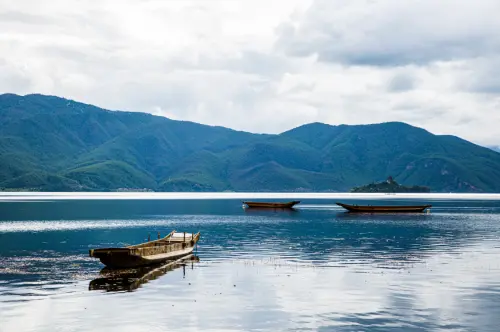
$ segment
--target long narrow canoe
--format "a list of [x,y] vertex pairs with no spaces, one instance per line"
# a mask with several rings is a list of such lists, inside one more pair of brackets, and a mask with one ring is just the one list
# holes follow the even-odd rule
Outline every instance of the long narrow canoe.
[[292,201],[283,203],[277,202],[259,202],[243,201],[243,205],[244,204],[249,208],[291,208],[295,205],[300,203],[300,201]]
[[122,248],[102,248],[89,250],[89,256],[100,259],[103,264],[111,268],[130,268],[155,264],[161,263],[165,261],[174,260],[191,254],[200,237],[200,233],[195,234],[172,231],[170,234],[160,239]]
[[364,205],[366,206],[358,205],[351,205],[340,203],[335,203],[338,205],[346,209],[350,212],[365,212],[371,213],[384,212],[388,213],[399,212],[407,212],[405,213],[414,212],[422,212],[427,209],[432,207],[432,205],[428,205],[406,206],[403,205],[399,206],[378,206]]

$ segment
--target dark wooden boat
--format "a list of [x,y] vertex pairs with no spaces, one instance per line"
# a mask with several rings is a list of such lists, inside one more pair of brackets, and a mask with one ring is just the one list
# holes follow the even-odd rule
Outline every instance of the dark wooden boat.
[[404,213],[417,212],[422,212],[427,209],[432,207],[432,205],[404,206],[405,205],[397,206],[373,206],[369,205],[365,206],[357,205],[351,205],[340,203],[335,203],[338,205],[346,209],[350,212],[378,213],[381,212],[389,213],[400,212]]
[[121,269],[110,269],[106,267],[102,269],[100,273],[101,277],[92,280],[89,284],[89,290],[101,290],[109,292],[133,291],[150,281],[158,278],[173,270],[183,267],[183,273],[185,276],[185,268],[187,263],[199,262],[199,257],[190,254],[177,260],[155,265],[135,268]]
[[300,201],[292,201],[283,203],[275,202],[259,202],[243,201],[243,205],[244,204],[249,208],[291,208],[295,205],[300,203]]
[[156,264],[166,261],[177,259],[187,255],[191,254],[200,237],[200,233],[195,234],[172,231],[170,234],[160,239],[122,248],[102,248],[89,250],[90,257],[98,258],[106,266],[112,268],[130,268],[149,265]]

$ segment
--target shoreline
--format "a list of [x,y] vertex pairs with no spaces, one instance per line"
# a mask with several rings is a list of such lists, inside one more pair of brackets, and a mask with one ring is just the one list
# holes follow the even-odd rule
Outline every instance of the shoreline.
[[18,200],[22,199],[27,200],[37,200],[41,199],[58,200],[102,200],[111,199],[118,200],[122,199],[127,200],[149,200],[196,199],[307,199],[326,199],[330,200],[339,199],[379,199],[383,200],[406,199],[414,199],[437,200],[442,199],[465,200],[500,200],[500,193],[392,193],[388,194],[384,193],[327,193],[321,192],[317,193],[313,192],[306,193],[288,192],[276,192],[272,193],[266,192],[0,192],[0,201]]

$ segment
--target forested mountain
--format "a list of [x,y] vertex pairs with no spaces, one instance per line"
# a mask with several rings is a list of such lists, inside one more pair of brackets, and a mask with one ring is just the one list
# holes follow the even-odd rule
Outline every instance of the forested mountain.
[[307,124],[278,135],[262,135],[164,118],[143,113],[111,111],[54,96],[0,94],[0,187],[7,189],[23,189],[53,191],[101,191],[144,188],[161,191],[347,191],[353,187],[385,179],[391,174],[400,184],[429,186],[432,191],[451,192],[500,192],[500,154],[453,136],[439,136],[403,123],[390,123],[350,126],[344,125],[334,126],[318,123]]

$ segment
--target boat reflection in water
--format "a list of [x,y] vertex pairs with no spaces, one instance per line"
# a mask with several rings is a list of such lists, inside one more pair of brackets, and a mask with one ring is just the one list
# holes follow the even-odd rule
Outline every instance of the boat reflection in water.
[[243,209],[245,213],[245,214],[266,215],[279,213],[280,214],[286,214],[291,215],[298,214],[299,210],[295,208],[245,208]]
[[149,266],[145,267],[125,269],[112,269],[105,267],[99,273],[103,276],[90,281],[89,286],[89,290],[103,290],[108,292],[133,291],[140,287],[143,284],[162,276],[168,272],[183,267],[183,273],[185,276],[185,271],[186,265],[191,264],[191,268],[193,268],[195,262],[199,262],[199,257],[194,255],[190,255],[180,259],[162,264]]

